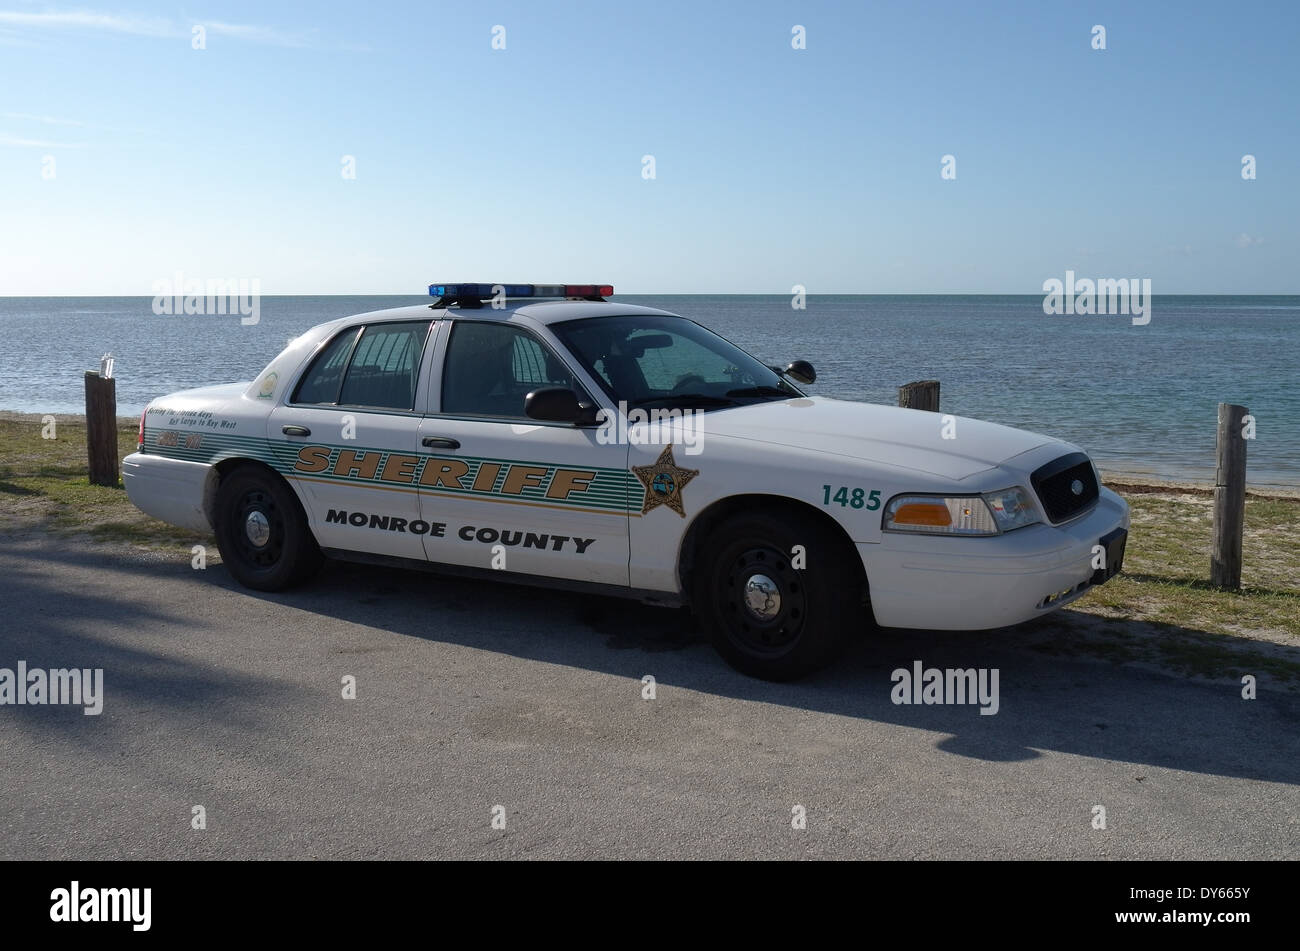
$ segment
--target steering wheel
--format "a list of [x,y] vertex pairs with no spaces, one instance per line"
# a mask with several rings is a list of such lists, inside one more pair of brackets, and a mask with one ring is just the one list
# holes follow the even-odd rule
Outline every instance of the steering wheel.
[[707,381],[699,374],[687,373],[678,378],[668,395],[677,395],[688,390],[690,386],[701,385],[707,385]]

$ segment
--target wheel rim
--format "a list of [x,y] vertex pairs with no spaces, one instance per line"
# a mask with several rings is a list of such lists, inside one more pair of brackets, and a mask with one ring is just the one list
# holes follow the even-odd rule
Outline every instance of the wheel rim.
[[259,510],[255,510],[249,513],[245,521],[245,535],[252,546],[258,549],[263,549],[269,541],[271,534],[269,522],[264,513]]
[[783,653],[791,648],[802,633],[806,612],[804,583],[799,573],[780,549],[767,545],[758,545],[747,548],[730,562],[724,580],[724,619],[729,637],[739,648],[753,654],[768,655]]
[[283,516],[271,495],[260,489],[253,489],[244,493],[236,507],[234,519],[236,545],[241,558],[252,567],[263,569],[274,567],[282,556],[285,533]]
[[764,624],[772,622],[780,613],[782,599],[779,586],[773,579],[760,572],[749,575],[743,584],[742,603],[748,616],[758,623]]

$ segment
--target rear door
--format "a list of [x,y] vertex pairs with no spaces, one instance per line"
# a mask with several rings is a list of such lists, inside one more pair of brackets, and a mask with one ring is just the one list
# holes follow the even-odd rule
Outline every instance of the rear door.
[[432,319],[382,321],[347,328],[336,335],[318,353],[286,398],[269,416],[268,438],[280,463],[280,471],[296,486],[318,541],[324,547],[424,560],[423,534],[429,527],[420,519],[419,474],[424,455],[420,442],[420,420],[424,403]]
[[573,371],[553,346],[530,328],[503,319],[453,319],[434,372],[441,368],[441,379],[431,381],[431,410],[420,430],[429,457],[420,486],[423,516],[435,527],[425,537],[425,549],[431,561],[617,585],[628,584],[628,446],[600,443],[596,429],[531,420],[524,415],[524,397],[532,390],[555,386],[573,388],[582,399],[591,399]]

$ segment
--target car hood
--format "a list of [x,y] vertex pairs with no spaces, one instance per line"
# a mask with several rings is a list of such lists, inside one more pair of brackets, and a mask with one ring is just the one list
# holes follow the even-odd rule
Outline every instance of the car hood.
[[[987,470],[1038,447],[1057,443],[1065,452],[1071,448],[1058,440],[1002,425],[931,412],[818,397],[766,402],[707,413],[704,419],[704,433],[786,447],[799,451],[827,453],[961,480]],[[952,438],[943,438],[946,428]]]

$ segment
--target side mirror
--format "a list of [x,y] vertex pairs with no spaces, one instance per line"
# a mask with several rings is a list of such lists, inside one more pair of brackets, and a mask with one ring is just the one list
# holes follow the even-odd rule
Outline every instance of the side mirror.
[[802,384],[813,384],[816,380],[816,371],[811,364],[803,360],[797,360],[788,364],[782,372],[797,383]]
[[595,425],[597,421],[596,407],[592,404],[580,401],[577,394],[570,389],[556,387],[536,390],[527,394],[525,401],[525,414],[530,418],[542,421],[571,423],[575,425]]

